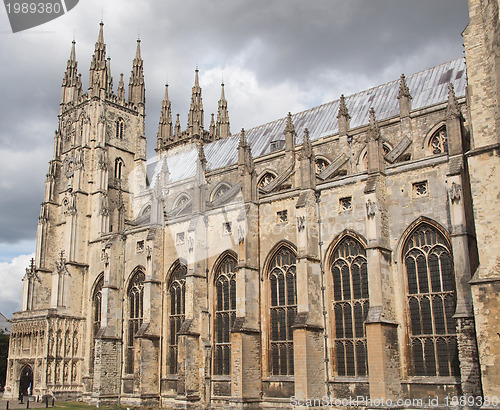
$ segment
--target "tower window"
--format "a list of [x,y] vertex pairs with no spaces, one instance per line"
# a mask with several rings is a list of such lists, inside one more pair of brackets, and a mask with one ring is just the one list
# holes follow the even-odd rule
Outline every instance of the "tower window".
[[122,177],[122,173],[124,166],[123,160],[121,158],[117,158],[115,161],[115,170],[114,175],[116,179],[121,179]]
[[236,266],[236,259],[229,255],[225,257],[217,270],[215,279],[216,297],[215,325],[214,328],[215,346],[214,367],[214,374],[219,375],[230,375],[231,353],[230,330],[233,325],[236,315],[236,282],[235,278]]
[[92,341],[91,360],[89,364],[90,369],[93,369],[95,354],[95,338],[101,326],[102,298],[102,290],[104,281],[102,274],[99,280],[98,280],[96,285],[94,291],[92,299],[92,320],[93,324],[92,329]]
[[366,336],[364,326],[369,306],[367,263],[365,250],[361,243],[352,237],[348,236],[339,243],[333,252],[331,270],[333,277],[333,310],[335,335],[334,339],[336,372],[340,376],[366,376],[368,372],[367,365],[367,355]]
[[294,375],[293,335],[293,327],[297,311],[296,266],[296,256],[288,247],[282,247],[271,260],[269,277],[271,294],[270,307],[271,328],[270,331],[270,361],[269,366],[271,375]]
[[129,306],[128,331],[126,361],[126,374],[134,374],[134,356],[135,352],[134,341],[134,337],[142,324],[143,318],[143,304],[144,286],[145,274],[141,271],[137,271],[134,275],[130,283],[127,294],[128,298]]
[[185,281],[187,270],[186,266],[178,262],[171,275],[168,283],[168,291],[170,298],[169,323],[168,362],[168,370],[170,374],[177,374],[178,349],[178,333],[184,321],[185,315]]
[[123,139],[124,131],[124,120],[121,118],[116,121],[116,138]]
[[406,270],[408,289],[407,299],[410,316],[410,340],[413,357],[413,376],[459,376],[456,329],[456,325],[454,317],[456,302],[452,257],[449,247],[443,235],[436,229],[428,224],[422,224],[413,233],[406,242],[404,249],[404,261]]

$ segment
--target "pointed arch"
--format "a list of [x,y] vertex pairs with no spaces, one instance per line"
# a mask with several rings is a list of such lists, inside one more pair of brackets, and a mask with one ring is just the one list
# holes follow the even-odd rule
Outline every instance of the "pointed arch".
[[271,251],[266,261],[267,285],[269,296],[268,302],[269,306],[270,326],[269,332],[270,338],[269,349],[269,374],[274,375],[294,375],[294,362],[293,327],[297,311],[297,292],[296,269],[296,247],[288,241],[280,241]]
[[329,293],[332,295],[330,308],[332,321],[333,341],[335,359],[334,364],[337,376],[364,377],[368,375],[366,334],[364,324],[367,317],[369,306],[369,298],[366,244],[357,234],[351,231],[345,230],[333,241],[328,253],[328,260],[331,288]]
[[360,234],[353,230],[345,229],[333,239],[326,250],[325,254],[324,259],[325,266],[327,266],[329,260],[331,259],[333,251],[337,246],[344,238],[348,236],[353,238],[359,242],[365,249],[367,245],[367,240]]
[[446,129],[446,123],[444,120],[440,120],[431,127],[425,135],[423,139],[422,140],[422,149],[429,155],[436,155],[432,152],[431,145],[431,140],[436,133],[443,128]]
[[215,186],[210,195],[210,200],[211,202],[215,200],[217,198],[222,196],[228,191],[231,189],[231,184],[225,181],[222,181]]
[[235,252],[231,251],[225,251],[217,260],[213,268],[214,302],[214,360],[213,367],[215,375],[231,375],[231,349],[230,332],[236,317],[236,272],[238,260]]
[[439,224],[425,217],[421,217],[412,223],[403,236],[400,246],[400,251],[406,286],[408,332],[409,336],[409,350],[412,357],[410,371],[413,376],[438,376],[442,377],[459,375],[456,327],[456,322],[453,317],[456,306],[456,296],[452,252],[448,234]]
[[119,157],[118,156],[115,160],[114,169],[114,178],[118,179],[122,179],[123,174],[125,165],[123,160]]
[[167,355],[168,359],[167,368],[169,374],[177,374],[178,368],[178,333],[185,319],[185,286],[187,270],[187,264],[185,260],[179,258],[171,266],[166,276],[167,291],[166,293],[167,297],[168,321],[168,351]]
[[273,170],[269,169],[267,169],[260,173],[260,174],[257,179],[257,184],[258,188],[262,188],[269,184],[271,182],[277,177],[277,173]]

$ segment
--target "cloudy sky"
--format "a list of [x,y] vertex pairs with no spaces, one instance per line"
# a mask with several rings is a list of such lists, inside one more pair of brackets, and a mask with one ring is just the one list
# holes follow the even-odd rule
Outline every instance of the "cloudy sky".
[[79,4],[65,15],[34,29],[12,34],[6,11],[0,10],[0,280],[0,311],[10,317],[12,312],[20,308],[21,278],[34,250],[37,218],[43,194],[47,163],[51,159],[60,98],[60,87],[72,41],[75,36],[79,72],[83,75],[84,90],[88,87],[88,72],[101,17],[116,90],[120,73],[124,73],[128,83],[138,35],[140,35],[146,82],[148,154],[153,155],[164,84],[168,81],[173,113],[179,112],[185,128],[195,68],[198,64],[207,125],[220,97],[220,82],[225,80],[232,132],[253,127],[338,98],[341,93],[348,95],[398,78],[401,73],[410,74],[462,56],[463,50],[461,34],[468,21],[467,0],[148,0],[80,0]]

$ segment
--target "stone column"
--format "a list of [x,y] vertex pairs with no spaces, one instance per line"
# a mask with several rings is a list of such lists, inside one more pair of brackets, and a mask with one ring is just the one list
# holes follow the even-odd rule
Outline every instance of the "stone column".
[[367,262],[369,295],[369,310],[365,326],[367,345],[368,366],[371,398],[395,399],[401,396],[400,363],[397,330],[397,324],[394,320],[394,309],[392,303],[393,288],[390,274],[391,252],[388,246],[389,241],[388,222],[386,203],[386,192],[382,143],[379,127],[376,122],[373,107],[370,111],[370,123],[368,131],[368,179],[364,190],[366,211]]
[[258,259],[258,205],[252,202],[245,204],[238,218],[238,240],[239,244],[238,263],[236,277],[236,292],[237,296],[236,309],[236,319],[231,332],[231,391],[232,401],[239,402],[243,406],[248,403],[260,401],[261,383],[261,359],[260,332],[259,327],[260,299]]

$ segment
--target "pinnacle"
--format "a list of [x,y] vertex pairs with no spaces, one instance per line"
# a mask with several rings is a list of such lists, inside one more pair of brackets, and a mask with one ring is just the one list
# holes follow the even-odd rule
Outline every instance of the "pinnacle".
[[140,38],[138,38],[137,42],[136,57],[134,58],[138,59],[141,59],[141,54],[140,45],[141,41]]
[[98,43],[100,44],[104,44],[103,32],[103,28],[104,24],[102,20],[101,20],[100,24],[100,28],[98,38]]

